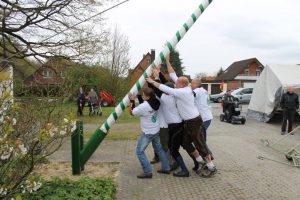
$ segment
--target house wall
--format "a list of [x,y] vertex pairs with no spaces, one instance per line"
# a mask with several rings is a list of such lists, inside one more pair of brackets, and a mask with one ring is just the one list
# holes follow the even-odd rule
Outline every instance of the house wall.
[[[53,68],[49,67],[42,67],[34,73],[27,82],[31,85],[52,85],[59,84],[63,82],[63,78],[60,75],[60,73],[56,72]],[[51,77],[44,77],[43,75],[43,71],[46,70],[47,70],[52,72],[53,76]]]
[[250,64],[249,63],[248,67],[241,71],[240,71],[239,75],[245,75],[245,70],[248,69],[249,71],[249,76],[256,76],[256,70],[260,69],[258,64],[255,62],[254,62]]
[[136,82],[142,75],[149,65],[154,61],[155,57],[155,53],[152,49],[151,54],[145,54],[142,60],[136,68],[131,72],[129,76],[131,85],[132,87]]
[[228,81],[227,84],[227,90],[231,90],[239,88],[243,86],[242,82],[240,81]]

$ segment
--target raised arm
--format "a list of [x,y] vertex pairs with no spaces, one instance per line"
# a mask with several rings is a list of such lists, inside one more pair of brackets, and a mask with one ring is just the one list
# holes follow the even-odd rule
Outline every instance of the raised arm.
[[179,97],[183,95],[181,91],[178,89],[176,89],[168,87],[167,86],[156,82],[152,79],[151,78],[147,78],[147,82],[152,84],[153,86],[157,88],[163,92],[167,94],[172,95]]
[[170,59],[168,55],[166,58],[166,63],[169,74],[173,82],[176,82],[178,78],[173,67],[172,66],[170,62]]

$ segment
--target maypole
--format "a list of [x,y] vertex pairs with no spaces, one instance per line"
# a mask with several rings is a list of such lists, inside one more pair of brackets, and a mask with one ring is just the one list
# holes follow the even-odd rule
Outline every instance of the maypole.
[[129,94],[137,94],[142,87],[145,83],[147,77],[151,76],[152,68],[164,62],[167,55],[174,50],[179,41],[181,41],[184,36],[197,20],[208,6],[209,6],[212,0],[204,0],[192,14],[189,18],[181,27],[170,41],[167,42],[165,47],[159,54],[159,55],[147,69],[131,89],[129,92],[118,105],[110,115],[106,121],[96,130],[87,143],[80,152],[80,164],[82,168],[87,161],[100,144],[107,134],[111,127],[116,121],[124,111],[129,104],[130,103]]

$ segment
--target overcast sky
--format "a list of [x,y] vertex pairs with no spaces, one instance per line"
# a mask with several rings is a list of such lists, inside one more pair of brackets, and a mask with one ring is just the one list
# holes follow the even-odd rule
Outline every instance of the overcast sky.
[[[215,73],[221,67],[226,68],[235,61],[256,57],[264,64],[300,64],[300,0],[214,0],[212,3],[184,38],[177,46],[183,60],[183,65],[187,68],[185,73],[193,76],[200,72]],[[200,0],[130,0],[129,2],[105,14],[108,24],[112,25],[117,24],[122,32],[128,36],[131,47],[130,55],[131,57],[131,66],[135,67],[141,59],[143,54],[155,48],[157,53],[161,51],[164,43],[172,38],[175,33],[202,1]]]

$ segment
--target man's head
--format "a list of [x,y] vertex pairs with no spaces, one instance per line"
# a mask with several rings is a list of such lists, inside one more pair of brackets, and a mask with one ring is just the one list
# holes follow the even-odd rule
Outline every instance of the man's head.
[[189,85],[189,81],[187,77],[182,76],[178,78],[175,85],[177,89],[178,88],[183,88],[188,86]]
[[295,88],[293,87],[288,87],[287,91],[289,92],[287,93],[293,94],[295,90]]
[[193,90],[200,87],[201,85],[201,80],[199,79],[193,79],[191,83],[191,87]]
[[90,91],[93,92],[94,92],[94,89],[92,87]]
[[231,95],[231,90],[228,90],[226,94],[229,95]]

